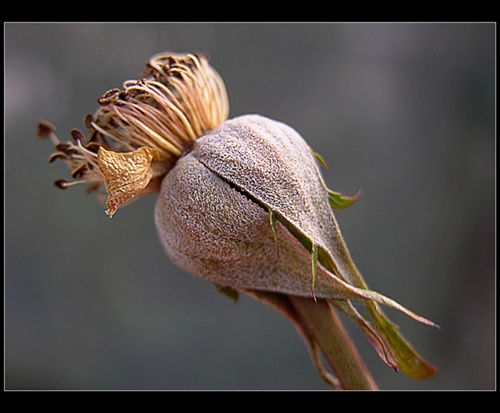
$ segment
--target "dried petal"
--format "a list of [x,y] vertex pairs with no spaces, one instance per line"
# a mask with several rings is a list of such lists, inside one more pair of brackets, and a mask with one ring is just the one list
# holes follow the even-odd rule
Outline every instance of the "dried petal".
[[120,205],[132,199],[144,189],[155,175],[155,171],[153,167],[153,161],[158,159],[159,156],[156,150],[144,147],[138,149],[132,152],[118,153],[112,151],[108,151],[101,146],[97,155],[99,169],[104,177],[105,185],[108,196],[107,204],[108,208],[107,213],[111,218]]

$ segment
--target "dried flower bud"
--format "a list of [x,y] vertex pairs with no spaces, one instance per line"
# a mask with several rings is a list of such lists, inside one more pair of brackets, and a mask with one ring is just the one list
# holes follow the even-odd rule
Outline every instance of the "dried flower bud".
[[[242,291],[278,309],[294,323],[305,338],[322,377],[335,387],[339,384],[322,366],[319,355],[320,341],[310,328],[326,329],[322,323],[312,328],[286,297],[305,297],[316,302],[322,314],[328,314],[330,306],[334,306],[353,320],[385,363],[416,378],[429,377],[436,369],[417,354],[381,310],[380,304],[394,308],[425,324],[434,325],[431,321],[417,315],[391,299],[369,289],[352,261],[331,209],[345,208],[357,200],[358,195],[350,197],[327,188],[321,176],[319,165],[325,166],[324,160],[312,150],[297,132],[285,124],[257,115],[249,115],[227,120],[229,109],[224,83],[202,55],[173,55],[161,54],[153,57],[147,64],[146,78],[124,82],[124,90],[112,89],[97,100],[101,106],[95,115],[85,117],[85,125],[92,130],[86,146],[84,135],[76,129],[71,132],[73,140],[63,143],[56,137],[54,127],[46,122],[39,125],[39,137],[52,139],[57,151],[49,160],[60,159],[67,164],[77,181],[57,180],[56,185],[64,189],[76,183],[91,184],[90,189],[107,191],[108,214],[112,216],[120,206],[145,193],[160,191],[155,210],[155,221],[161,241],[172,260],[183,269],[216,285],[219,290],[234,298]],[[368,310],[362,316],[353,303],[358,299]]]
[[[181,158],[163,181],[156,208],[156,224],[168,253],[179,266],[220,286],[266,290],[306,296],[346,299],[366,294],[356,290],[356,280],[342,280],[342,272],[346,274],[347,251],[338,248],[340,235],[330,208],[328,193],[319,173],[312,151],[298,134],[286,125],[255,114],[231,119],[196,141],[191,152]],[[324,275],[327,268],[337,276],[318,276],[312,284],[311,256],[314,249],[321,256],[319,270]],[[269,223],[275,218],[274,229]]]
[[[191,152],[181,158],[163,180],[155,211],[156,225],[168,255],[180,267],[213,283],[220,288],[230,288],[241,291],[249,290],[268,291],[307,297],[332,299],[340,303],[339,308],[358,323],[377,352],[389,366],[405,370],[408,374],[425,376],[433,372],[433,368],[417,355],[399,335],[397,347],[389,344],[398,333],[376,304],[381,304],[398,309],[416,320],[429,325],[433,323],[413,313],[394,301],[368,289],[350,257],[331,210],[332,196],[339,204],[351,203],[353,199],[327,190],[320,174],[312,151],[298,133],[286,125],[260,116],[249,115],[230,120],[196,141]],[[351,303],[352,299],[361,299],[366,304],[376,328],[355,310]]]

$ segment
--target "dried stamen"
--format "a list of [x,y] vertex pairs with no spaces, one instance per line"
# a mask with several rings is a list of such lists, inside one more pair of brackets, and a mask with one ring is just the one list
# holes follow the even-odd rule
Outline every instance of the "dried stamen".
[[84,142],[86,139],[84,135],[80,130],[76,129],[72,129],[70,132],[71,135],[75,143],[79,142],[77,141]]
[[50,139],[53,134],[54,134],[56,130],[55,126],[50,123],[51,122],[45,121],[43,120],[38,123],[38,136],[43,139]]
[[[141,193],[147,193],[158,190],[158,178],[167,173],[176,161],[195,140],[225,121],[229,112],[228,99],[223,81],[204,56],[195,54],[180,55],[174,54],[157,54],[146,65],[145,79],[124,81],[124,90],[111,89],[98,99],[100,107],[94,115],[87,115],[84,122],[90,133],[88,140],[77,128],[70,131],[73,141],[61,142],[55,134],[55,127],[46,121],[39,122],[38,137],[51,139],[57,150],[50,158],[50,162],[60,159],[67,164],[73,177],[80,180],[71,182],[63,179],[56,181],[56,186],[63,189],[76,184],[91,184],[89,190],[106,190],[108,194],[108,212],[111,216],[121,204]],[[139,171],[134,169],[140,164]],[[121,191],[118,195],[117,188]]]

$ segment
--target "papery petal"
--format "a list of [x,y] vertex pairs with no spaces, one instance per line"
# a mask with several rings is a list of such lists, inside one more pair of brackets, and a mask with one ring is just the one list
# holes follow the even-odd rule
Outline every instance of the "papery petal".
[[98,163],[99,169],[104,177],[106,190],[108,194],[107,204],[108,208],[107,213],[111,218],[119,206],[132,199],[148,186],[149,183],[155,175],[155,171],[153,165],[153,161],[158,159],[158,152],[154,149],[143,147],[131,152],[117,153],[100,147],[98,154]]

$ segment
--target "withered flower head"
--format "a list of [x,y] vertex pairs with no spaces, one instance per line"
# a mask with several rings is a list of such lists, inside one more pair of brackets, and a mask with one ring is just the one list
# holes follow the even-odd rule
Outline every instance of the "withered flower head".
[[[241,291],[277,309],[295,325],[309,347],[314,362],[325,381],[337,388],[375,388],[374,383],[357,355],[334,310],[341,311],[358,325],[381,359],[389,366],[416,378],[430,377],[437,370],[416,352],[382,311],[381,305],[394,308],[425,324],[434,325],[431,321],[417,315],[393,300],[369,289],[350,256],[332,211],[349,206],[358,199],[327,189],[319,168],[324,162],[295,130],[284,124],[259,115],[245,115],[227,121],[229,107],[224,83],[203,55],[158,54],[149,61],[143,79],[126,81],[121,89],[112,89],[97,100],[101,107],[84,121],[90,135],[87,140],[79,130],[72,130],[72,141],[62,142],[57,138],[54,127],[45,121],[39,124],[39,136],[53,140],[56,150],[49,161],[60,159],[69,166],[73,181],[59,180],[55,184],[63,189],[76,184],[88,184],[90,191],[107,193],[107,212],[111,217],[121,205],[146,193],[159,191],[155,212],[155,221],[160,239],[168,255],[179,267],[212,283],[221,291],[235,298]],[[337,376],[333,377],[322,364],[322,352]],[[362,303],[363,312],[355,304]]]
[[210,66],[206,57],[198,54],[157,54],[147,64],[143,79],[126,81],[121,89],[112,89],[97,100],[101,108],[94,114],[86,116],[85,123],[91,134],[87,141],[83,133],[75,128],[71,133],[74,141],[61,142],[55,134],[55,128],[47,122],[39,123],[39,136],[53,140],[56,150],[49,160],[62,159],[70,168],[73,181],[57,180],[56,185],[63,189],[76,184],[90,184],[89,191],[107,191],[108,214],[112,216],[119,206],[141,194],[158,191],[158,179],[165,175],[187,148],[198,138],[226,120],[229,112],[228,98],[223,81],[215,70]]

